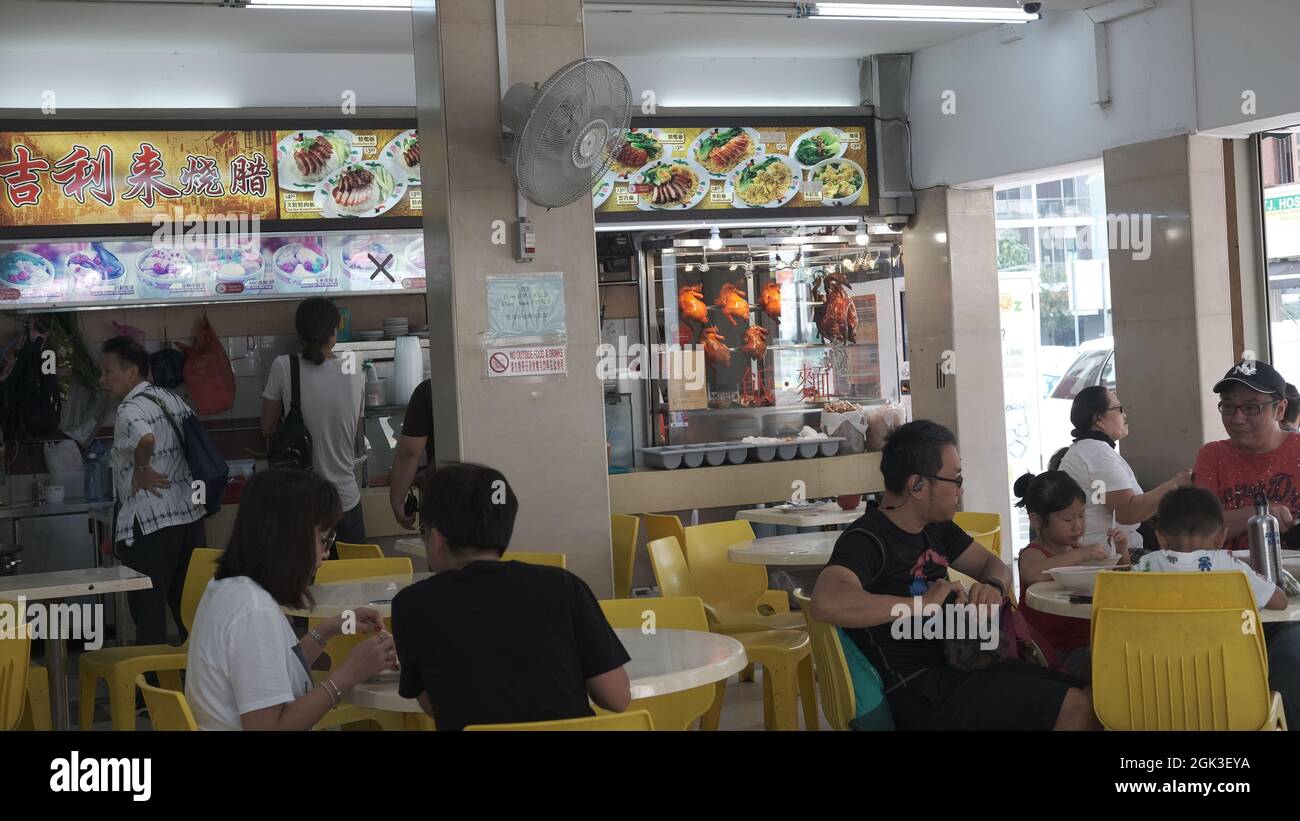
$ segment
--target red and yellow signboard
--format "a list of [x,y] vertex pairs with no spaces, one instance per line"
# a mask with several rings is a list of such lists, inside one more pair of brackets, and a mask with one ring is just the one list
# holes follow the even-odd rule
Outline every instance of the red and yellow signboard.
[[239,213],[266,219],[276,219],[276,189],[273,177],[274,131],[77,132],[0,132],[0,227],[125,223],[149,224],[155,215],[170,216],[178,206],[192,213]]

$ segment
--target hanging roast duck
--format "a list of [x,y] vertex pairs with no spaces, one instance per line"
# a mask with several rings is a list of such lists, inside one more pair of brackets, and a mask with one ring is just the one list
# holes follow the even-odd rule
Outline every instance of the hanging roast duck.
[[767,345],[768,331],[760,326],[754,325],[745,331],[743,344],[741,350],[756,361],[762,362],[767,351]]
[[775,321],[779,323],[781,314],[781,293],[780,286],[774,282],[768,282],[763,288],[760,297],[760,301],[764,312]]
[[703,286],[701,282],[696,284],[680,287],[678,297],[680,314],[685,319],[689,319],[701,325],[708,324],[708,307],[703,300]]
[[846,275],[841,272],[823,274],[815,279],[812,288],[812,300],[824,303],[815,309],[814,318],[823,339],[829,342],[856,342],[856,330],[858,319],[855,305],[847,293],[850,288]]
[[723,313],[733,326],[737,325],[737,319],[743,320],[746,325],[749,321],[751,309],[745,294],[732,283],[724,283],[721,288],[719,295],[715,301],[715,305],[719,306]]
[[731,351],[715,325],[704,328],[702,339],[705,358],[708,365],[716,369],[721,369],[729,366],[731,361]]

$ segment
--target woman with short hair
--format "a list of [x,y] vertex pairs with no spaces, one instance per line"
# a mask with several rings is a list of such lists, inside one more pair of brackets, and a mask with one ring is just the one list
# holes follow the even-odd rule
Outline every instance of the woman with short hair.
[[307,730],[316,725],[350,688],[396,666],[396,649],[379,613],[369,608],[355,609],[357,631],[376,634],[356,646],[322,681],[313,684],[309,670],[329,639],[342,633],[342,616],[327,619],[300,640],[296,638],[283,608],[303,609],[312,602],[308,586],[334,540],[333,530],[341,515],[339,496],[333,485],[305,471],[273,469],[256,474],[244,490],[229,543],[196,610],[188,651],[186,697],[200,730]]

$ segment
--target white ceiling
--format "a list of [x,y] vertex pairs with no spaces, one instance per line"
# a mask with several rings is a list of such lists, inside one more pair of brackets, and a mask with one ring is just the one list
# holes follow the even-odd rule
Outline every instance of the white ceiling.
[[[406,12],[297,11],[230,9],[202,5],[206,0],[2,0],[4,23],[0,28],[0,47],[21,51],[105,51],[231,53],[411,53],[411,23]],[[619,57],[847,58],[886,52],[909,53],[988,28],[987,24],[867,22],[802,20],[734,14],[599,13],[589,10],[586,19],[587,53],[593,56]],[[969,6],[990,5],[1014,8],[1015,0],[909,0],[914,3]],[[1045,0],[1046,12],[1095,5],[1099,0]],[[157,7],[160,3],[172,4],[165,14]],[[279,23],[292,16],[291,27]],[[854,0],[870,4],[885,0]]]

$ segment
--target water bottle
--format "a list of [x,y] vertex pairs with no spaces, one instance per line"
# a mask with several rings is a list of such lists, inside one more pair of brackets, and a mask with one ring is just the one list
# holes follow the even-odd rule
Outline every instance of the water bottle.
[[1249,545],[1251,563],[1258,573],[1276,585],[1281,583],[1280,530],[1278,520],[1269,513],[1267,498],[1262,494],[1256,494],[1254,502],[1256,513],[1248,522]]

